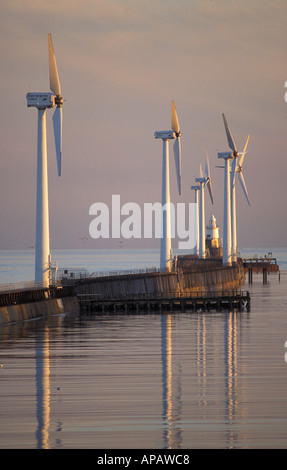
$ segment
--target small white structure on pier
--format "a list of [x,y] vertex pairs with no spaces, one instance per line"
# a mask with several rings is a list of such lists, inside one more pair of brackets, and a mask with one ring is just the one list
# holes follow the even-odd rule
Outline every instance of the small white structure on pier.
[[219,235],[219,226],[217,225],[215,216],[212,214],[209,219],[208,226],[207,224],[206,231],[206,247],[210,257],[213,258],[222,258],[223,253],[222,244],[222,240]]
[[216,219],[214,215],[212,214],[209,220],[209,223],[207,227],[206,228],[206,237],[209,241],[210,239],[210,246],[215,248],[219,248],[220,244],[219,237],[219,228],[216,224]]

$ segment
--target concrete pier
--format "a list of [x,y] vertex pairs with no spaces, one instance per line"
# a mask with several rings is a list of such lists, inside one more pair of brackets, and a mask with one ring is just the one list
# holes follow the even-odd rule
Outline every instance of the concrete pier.
[[256,258],[242,259],[242,262],[245,272],[248,273],[248,283],[251,284],[253,283],[253,273],[262,273],[263,277],[263,284],[267,284],[268,280],[268,275],[271,273],[277,273],[278,271],[280,277],[279,265],[278,267],[276,258],[266,257],[264,258]]
[[18,290],[0,293],[0,325],[10,323],[29,320],[62,313],[71,312],[79,312],[79,304],[76,296],[74,292],[74,286],[68,286],[70,287],[56,288],[51,288],[27,290]]
[[197,260],[184,258],[184,269],[179,268],[177,271],[164,273],[153,272],[140,274],[132,274],[117,276],[109,276],[98,278],[84,279],[78,282],[75,290],[80,306],[81,311],[103,312],[108,311],[174,311],[221,310],[227,308],[232,310],[236,308],[240,310],[250,309],[250,300],[249,293],[242,293],[240,289],[245,279],[244,269],[241,264],[224,268],[218,260]]
[[87,307],[97,311],[111,310],[116,311],[123,310],[127,312],[133,311],[189,311],[233,308],[249,310],[250,306],[249,294],[238,291],[246,279],[243,267],[241,263],[228,267],[223,267],[219,260],[201,260],[184,258],[184,260],[179,259],[177,268],[171,272],[161,273],[156,271],[139,273],[123,274],[75,279],[62,280],[62,284],[54,287],[27,289],[20,289],[12,291],[0,292],[0,324],[40,317],[71,311],[80,311]]

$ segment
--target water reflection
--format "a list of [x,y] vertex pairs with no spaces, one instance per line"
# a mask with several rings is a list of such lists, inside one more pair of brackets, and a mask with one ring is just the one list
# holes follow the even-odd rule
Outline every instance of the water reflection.
[[[191,346],[193,337],[196,342],[196,348],[192,348],[194,352],[190,357],[190,364],[193,382],[191,386],[195,391],[197,408],[192,407],[191,426],[193,422],[197,423],[199,418],[201,425],[194,438],[194,442],[199,442],[204,425],[216,419],[225,421],[225,447],[238,447],[239,438],[236,423],[239,418],[238,387],[239,366],[238,361],[238,343],[240,312],[233,312],[223,313],[224,328],[220,329],[220,339],[214,336],[211,341],[211,319],[210,314],[202,312],[193,319],[192,325],[196,328],[191,332]],[[174,362],[178,354],[173,345],[176,327],[175,317],[171,313],[161,316],[161,336],[163,411],[162,415],[163,421],[163,448],[181,448],[184,441],[184,429],[182,419],[182,402],[181,389],[182,385],[181,362]],[[215,415],[214,408],[210,416],[210,410],[214,400],[214,384],[209,380],[214,374],[219,388],[216,392],[220,394],[221,384],[224,399],[218,398],[218,408]],[[224,344],[224,360],[220,366],[218,362],[218,355],[221,349],[221,344]],[[221,408],[219,404],[222,400],[225,406]],[[220,417],[220,408],[223,412]]]
[[37,426],[36,434],[37,448],[49,449],[49,436],[50,414],[50,345],[49,330],[48,326],[45,325],[43,333],[36,335],[36,400],[36,411],[38,427]]
[[[35,329],[35,375],[36,397],[36,409],[37,427],[35,435],[36,435],[36,447],[39,449],[48,449],[51,447],[50,442],[50,437],[51,431],[50,427],[51,423],[51,401],[52,397],[51,388],[52,365],[51,361],[53,354],[57,356],[56,351],[52,351],[52,345],[56,345],[55,337],[58,333],[60,335],[63,324],[62,322],[63,316],[54,316],[52,321],[43,324],[42,329]],[[61,423],[58,423],[56,431],[61,431]],[[56,440],[56,444],[61,444],[61,440]]]
[[225,318],[225,333],[224,337],[225,353],[225,386],[226,406],[225,415],[227,422],[227,440],[229,448],[237,447],[238,439],[238,432],[234,430],[234,423],[238,416],[238,317],[239,313],[235,312],[227,312]]
[[161,346],[162,368],[162,389],[163,411],[162,415],[163,421],[163,448],[172,449],[181,447],[182,437],[182,431],[180,425],[182,404],[181,401],[181,368],[179,364],[173,367],[173,346],[172,342],[173,324],[173,317],[170,313],[161,315]]
[[[37,448],[64,447],[68,444],[67,428],[59,423],[59,410],[64,411],[68,418],[66,426],[74,419],[78,428],[84,427],[84,417],[77,421],[83,400],[92,400],[101,410],[101,416],[109,417],[100,430],[104,432],[107,444],[111,438],[118,448],[127,446],[122,433],[126,430],[128,415],[135,417],[130,422],[139,429],[138,446],[144,445],[147,434],[153,427],[154,419],[161,422],[158,438],[161,447],[170,449],[208,446],[208,438],[211,432],[213,441],[217,447],[239,447],[244,438],[238,424],[242,419],[243,407],[238,395],[246,392],[242,388],[241,343],[245,337],[241,320],[248,318],[239,312],[224,312],[217,314],[202,312],[194,314],[164,314],[147,317],[142,315],[128,316],[104,316],[105,322],[99,322],[99,318],[76,320],[75,324],[70,320],[55,317],[44,322],[32,332],[17,333],[17,337],[30,337],[25,347],[32,346],[31,365],[35,383],[31,391],[34,398],[37,421],[33,431]],[[125,368],[140,363],[151,344],[156,367],[145,367],[145,382],[152,383],[149,400],[152,406],[160,399],[161,410],[151,415],[151,422],[142,424],[138,408],[143,397],[132,373]],[[73,383],[78,384],[83,377],[93,386],[97,385],[102,392],[97,400],[92,391],[83,390],[83,397],[79,388],[69,389],[72,399],[59,404],[53,395],[53,376],[64,381],[62,374],[72,358],[80,357],[86,366],[85,373],[76,366],[73,370]],[[119,370],[114,368],[115,357],[120,355],[119,363],[129,376],[129,399],[122,395],[120,399],[125,404],[126,414],[113,415],[114,425],[110,425],[110,395],[104,393],[113,384],[120,384]],[[148,324],[155,333],[153,343],[142,341],[139,347],[138,339],[142,331]],[[99,413],[91,414],[90,430],[99,429]],[[154,370],[158,367],[159,376],[154,381]],[[81,352],[78,357],[76,349],[81,342]],[[75,403],[75,410],[69,408],[71,400]],[[85,446],[79,433],[79,444]],[[66,340],[72,334],[72,343]],[[137,377],[143,381],[142,374]],[[121,344],[125,348],[121,353]],[[54,438],[61,435],[61,440]],[[105,337],[109,344],[105,345]]]
[[[197,329],[196,333],[197,345],[197,358],[196,362],[197,366],[197,374],[198,382],[197,380],[198,390],[198,397],[199,395],[198,404],[199,407],[206,407],[207,403],[206,388],[206,371],[207,367],[206,362],[207,349],[206,344],[206,313],[198,314],[197,323]],[[203,413],[202,417],[204,417],[204,411],[201,412]]]

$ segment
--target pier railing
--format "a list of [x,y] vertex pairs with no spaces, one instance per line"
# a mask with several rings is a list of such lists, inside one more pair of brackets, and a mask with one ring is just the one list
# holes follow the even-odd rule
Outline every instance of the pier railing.
[[75,295],[75,290],[73,285],[68,285],[59,287],[53,286],[47,287],[43,287],[43,283],[36,283],[33,282],[29,283],[24,283],[14,284],[3,286],[3,290],[0,290],[0,307],[5,307],[11,305],[23,304],[27,303],[36,302],[57,298],[67,297]]
[[243,265],[245,268],[252,267],[257,268],[255,267],[262,268],[267,267],[270,269],[277,270],[275,271],[279,270],[279,267],[277,263],[277,259],[268,257],[262,258],[264,257],[257,258],[253,257],[255,258],[243,258],[242,261]]
[[[86,272],[84,269],[78,268],[61,269],[60,275],[58,276],[58,280],[54,280],[51,282],[51,286],[58,287],[62,286],[63,281],[66,286],[68,284],[73,285],[74,281],[97,278],[102,277],[110,277],[123,275],[148,273],[159,272],[159,269],[155,267],[138,269],[128,270],[124,270],[102,271],[90,273]],[[42,282],[28,281],[24,281],[22,282],[14,283],[0,284],[0,293],[21,291],[26,290],[33,290],[42,289],[46,287]]]
[[90,279],[104,277],[109,277],[127,275],[133,274],[156,273],[160,272],[159,268],[153,267],[148,268],[128,269],[119,270],[103,271],[97,271],[90,273],[86,272],[82,270],[77,271],[76,269],[71,269],[71,268],[63,270],[58,277],[58,281],[69,281],[85,279]]
[[31,290],[37,290],[42,289],[46,286],[41,282],[27,281],[23,281],[25,282],[14,283],[0,284],[0,294],[8,292],[15,292]]

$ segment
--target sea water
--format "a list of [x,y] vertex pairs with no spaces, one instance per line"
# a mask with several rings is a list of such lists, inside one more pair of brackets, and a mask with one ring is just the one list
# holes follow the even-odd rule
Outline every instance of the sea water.
[[[68,268],[69,272],[85,271],[91,275],[94,273],[108,273],[112,271],[134,270],[159,267],[159,251],[155,249],[131,250],[124,249],[88,250],[56,250],[52,251],[52,267],[58,266],[61,271]],[[34,271],[35,257],[34,250],[19,250],[13,251],[8,250],[6,251],[0,251],[0,290],[2,285],[28,282],[34,280]]]
[[[251,312],[210,312],[150,314],[112,314],[81,316],[70,313],[35,321],[0,326],[0,448],[61,448],[134,449],[267,448],[287,448],[287,250],[246,250],[240,254],[247,257],[262,256],[271,251],[280,266],[280,275],[271,273],[265,286],[261,274],[253,276],[253,284],[244,284],[251,296]],[[157,251],[104,250],[99,253],[90,251],[58,252],[58,261],[67,267],[84,267],[91,271],[149,267],[157,265]],[[1,283],[27,281],[33,276],[33,252],[1,252]]]

